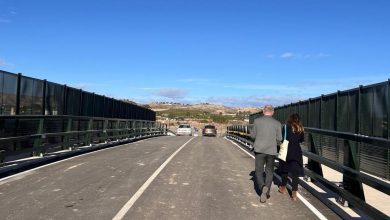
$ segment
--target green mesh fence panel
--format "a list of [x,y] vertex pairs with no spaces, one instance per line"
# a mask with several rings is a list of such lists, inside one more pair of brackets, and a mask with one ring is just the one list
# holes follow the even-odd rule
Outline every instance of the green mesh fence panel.
[[42,114],[43,102],[43,85],[44,85],[43,81],[26,77],[22,76],[24,77],[21,77],[20,92],[20,107],[19,114],[22,115],[40,115]]
[[64,106],[64,86],[57,84],[49,82],[47,82],[46,87],[45,108],[45,115],[63,115],[64,111],[63,112]]
[[153,120],[157,119],[154,111],[129,103],[109,98],[66,86],[24,76],[10,73],[4,71],[0,71],[0,115],[13,115],[17,114],[24,115],[66,115],[115,118],[132,119]]
[[0,76],[1,78],[0,90],[2,95],[1,106],[1,115],[14,115],[16,114],[16,110],[17,90],[17,75],[11,74],[6,72],[2,72]]
[[387,138],[388,138],[388,125],[387,127],[388,119],[388,113],[389,109],[387,109],[389,99],[388,101],[387,95],[388,93],[388,88],[389,87],[384,84],[376,86],[373,89],[373,106],[372,108],[373,112],[373,116],[372,120],[373,128],[372,135],[376,137]]
[[82,102],[81,107],[82,105],[81,114],[83,116],[93,116],[94,114],[94,108],[95,110],[94,101],[94,93],[82,92]]
[[336,114],[336,95],[328,95],[330,96],[325,96],[322,98],[321,107],[321,127],[322,129],[331,130],[336,130],[335,124]]
[[321,98],[316,98],[318,99],[313,99],[309,101],[309,127],[320,128],[320,118],[321,114],[320,110],[321,102]]
[[79,116],[80,114],[81,91],[77,89],[67,87],[66,106],[66,114],[68,115],[72,115]]

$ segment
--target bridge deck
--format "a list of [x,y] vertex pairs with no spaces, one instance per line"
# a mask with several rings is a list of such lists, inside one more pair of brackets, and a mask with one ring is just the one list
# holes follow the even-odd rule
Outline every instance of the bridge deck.
[[[164,168],[160,166],[187,141],[192,137],[159,137],[87,154],[76,157],[0,180],[0,211],[2,219],[111,219],[117,216],[124,216],[124,219],[286,219],[297,216],[301,219],[319,219],[316,215],[300,201],[292,202],[288,195],[278,194],[276,185],[273,185],[270,200],[264,204],[259,203],[259,197],[255,189],[253,179],[254,159],[225,139],[215,138],[196,137],[180,150]],[[329,210],[312,196],[307,195],[309,202],[315,206],[329,219],[339,219],[339,217]],[[163,168],[160,173],[155,173],[159,168]],[[301,189],[301,194],[307,194]]]

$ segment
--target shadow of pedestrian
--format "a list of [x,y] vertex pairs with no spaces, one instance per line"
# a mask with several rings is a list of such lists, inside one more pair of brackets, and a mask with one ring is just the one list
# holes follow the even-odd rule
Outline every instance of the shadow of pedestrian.
[[258,196],[262,195],[261,194],[261,191],[257,183],[256,177],[255,175],[255,171],[251,171],[249,175],[251,176],[251,179],[249,179],[253,181],[253,185],[254,189]]
[[[253,181],[253,187],[255,191],[259,196],[261,195],[261,191],[257,183],[257,180],[255,175],[255,171],[251,171],[249,175],[251,176],[251,180]],[[276,169],[274,172],[273,181],[273,185],[274,185],[278,188],[281,183],[279,171]],[[263,174],[265,178],[265,173],[263,173]]]
[[280,180],[281,176],[280,178],[281,175],[279,169],[275,169],[274,171],[273,184],[279,187],[281,183],[281,178]]

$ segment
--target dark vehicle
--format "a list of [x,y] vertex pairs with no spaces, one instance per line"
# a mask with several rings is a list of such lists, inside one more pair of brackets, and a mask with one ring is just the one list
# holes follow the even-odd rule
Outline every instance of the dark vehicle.
[[209,136],[216,137],[217,135],[217,130],[215,126],[213,125],[206,125],[203,129],[202,131],[202,135],[205,136]]

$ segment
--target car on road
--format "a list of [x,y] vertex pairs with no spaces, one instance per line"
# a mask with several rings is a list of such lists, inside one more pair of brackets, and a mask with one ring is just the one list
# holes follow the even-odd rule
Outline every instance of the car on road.
[[217,135],[217,128],[213,125],[207,125],[203,128],[202,133],[202,135],[205,136],[209,136],[216,137]]
[[192,136],[192,130],[191,125],[187,124],[180,124],[177,129],[176,135],[177,134],[179,136],[183,135],[187,135]]

